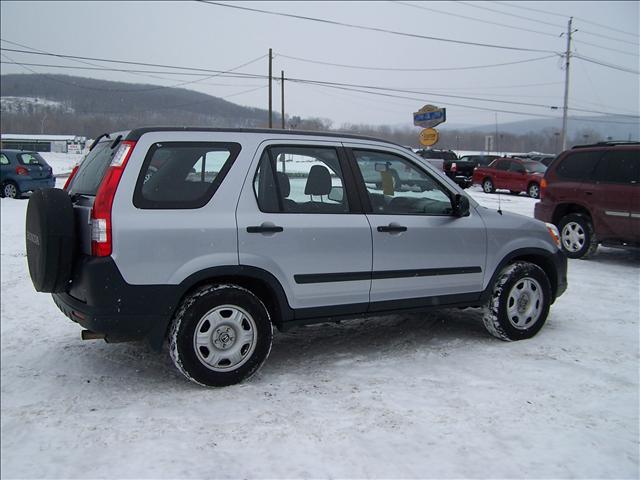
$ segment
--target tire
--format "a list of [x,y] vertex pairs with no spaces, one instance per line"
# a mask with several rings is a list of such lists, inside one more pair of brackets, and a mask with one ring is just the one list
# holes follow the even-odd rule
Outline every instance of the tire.
[[271,319],[268,311],[260,299],[248,290],[235,285],[208,285],[198,289],[183,300],[172,322],[169,332],[170,354],[175,366],[188,379],[203,386],[221,387],[236,384],[252,376],[263,364],[270,352],[273,335]]
[[588,216],[581,214],[570,214],[563,217],[560,221],[559,226],[561,247],[565,254],[570,258],[576,259],[581,258],[585,259],[594,254],[598,247],[598,241],[591,221]]
[[17,199],[21,197],[22,193],[20,189],[16,183],[12,181],[6,181],[2,186],[2,196],[8,198],[12,198]]
[[538,333],[546,321],[550,307],[551,293],[550,283],[544,271],[536,265],[528,262],[516,262],[502,269],[495,282],[491,298],[484,307],[483,320],[486,329],[494,336],[505,341],[513,341],[531,338]]
[[527,193],[529,197],[537,199],[540,195],[540,187],[538,183],[534,182],[531,182],[527,188]]
[[493,183],[491,179],[489,178],[485,178],[482,183],[482,187],[484,192],[487,193],[491,193],[495,192],[495,188]]
[[30,276],[35,289],[40,292],[55,293],[64,292],[71,277],[76,241],[74,215],[71,199],[65,190],[48,188],[35,191],[31,196],[27,207],[25,235],[27,257]]
[[521,192],[520,191],[510,190],[510,193],[513,195],[519,195]]

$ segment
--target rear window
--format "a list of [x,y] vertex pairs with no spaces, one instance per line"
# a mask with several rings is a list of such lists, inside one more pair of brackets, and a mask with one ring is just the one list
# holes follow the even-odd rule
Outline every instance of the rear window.
[[97,144],[87,155],[80,164],[77,172],[73,179],[69,189],[69,194],[77,194],[95,196],[106,171],[109,166],[117,148],[110,148],[114,143],[114,139],[105,139]]
[[17,155],[19,162],[24,165],[47,165],[46,161],[37,153],[33,152],[28,152],[26,153],[21,153]]
[[134,191],[134,205],[139,208],[148,209],[183,209],[200,208],[209,202],[240,151],[240,145],[236,143],[169,142],[153,144],[146,156]]
[[543,173],[547,170],[546,166],[539,162],[535,161],[532,161],[528,162],[523,162],[523,164],[528,172],[539,173]]
[[590,152],[573,152],[567,155],[557,166],[556,171],[556,175],[560,178],[568,180],[583,180],[589,178],[595,167],[598,160],[602,155],[602,152],[598,151],[592,151]]
[[640,158],[637,151],[628,151],[615,151],[607,152],[598,164],[594,171],[592,179],[598,182],[624,184],[637,183],[640,179]]

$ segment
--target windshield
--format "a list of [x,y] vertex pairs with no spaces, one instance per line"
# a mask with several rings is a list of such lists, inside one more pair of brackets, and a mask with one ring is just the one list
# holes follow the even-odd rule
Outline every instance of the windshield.
[[544,164],[534,161],[529,161],[531,162],[523,162],[523,164],[528,172],[537,173],[545,173],[545,172],[547,168]]
[[113,139],[104,138],[89,152],[79,166],[78,170],[69,187],[69,193],[95,196],[105,173],[111,162],[112,157],[116,149],[111,149],[111,144],[113,143]]

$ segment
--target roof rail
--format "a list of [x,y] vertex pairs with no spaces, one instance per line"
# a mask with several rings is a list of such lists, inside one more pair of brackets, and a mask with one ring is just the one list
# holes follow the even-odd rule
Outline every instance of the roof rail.
[[572,149],[589,148],[602,146],[635,145],[640,145],[640,141],[603,141],[592,144],[578,145],[573,146]]

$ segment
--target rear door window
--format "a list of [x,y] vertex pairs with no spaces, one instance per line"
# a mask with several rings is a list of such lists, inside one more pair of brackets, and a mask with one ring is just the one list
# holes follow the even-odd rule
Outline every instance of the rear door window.
[[599,159],[602,155],[602,152],[595,152],[572,152],[559,163],[556,169],[556,175],[561,178],[567,180],[575,180],[579,181],[589,179]]
[[208,203],[221,183],[240,151],[240,145],[236,143],[194,142],[165,142],[152,145],[144,160],[134,193],[134,205],[139,208],[148,209],[182,209],[199,208]]
[[629,184],[634,182],[638,182],[640,174],[640,159],[637,151],[612,151],[605,154],[596,167],[593,174],[593,180],[600,182],[606,183]]
[[4,154],[0,154],[0,165],[9,165],[10,163],[9,159]]
[[96,144],[83,160],[79,166],[76,174],[73,178],[69,188],[69,194],[77,194],[95,196],[107,169],[117,148],[112,149],[113,139],[106,139]]

